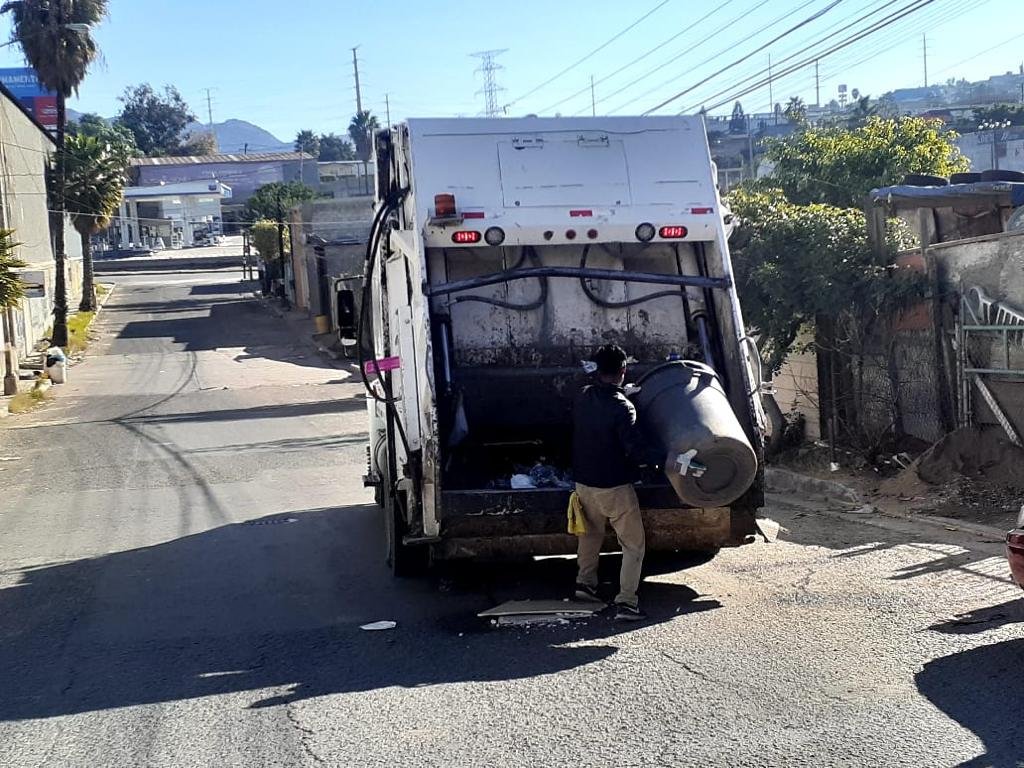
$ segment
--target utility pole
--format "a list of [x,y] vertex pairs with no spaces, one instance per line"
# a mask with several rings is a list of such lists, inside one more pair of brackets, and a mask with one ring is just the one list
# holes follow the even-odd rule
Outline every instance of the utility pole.
[[212,109],[212,97],[210,88],[205,88],[208,111],[208,131],[214,143],[214,150],[219,152],[219,147],[214,129]]
[[596,116],[596,110],[595,87],[594,77],[592,74],[590,77],[590,85],[592,104],[592,116]]
[[768,76],[769,102],[769,110],[773,115],[775,119],[775,124],[777,124],[777,115],[775,114],[773,93],[772,76],[772,67],[770,54],[768,54]]
[[362,113],[362,107],[358,65],[357,52],[358,46],[351,48],[352,52],[354,74],[357,109],[357,115]]
[[815,85],[816,95],[815,106],[820,108],[820,88],[819,65],[819,60],[815,58]]
[[927,52],[927,44],[926,33],[922,33],[923,59],[924,81],[924,86],[928,88],[928,75]]
[[485,104],[484,114],[488,117],[496,117],[501,115],[503,111],[499,105],[497,95],[505,89],[497,85],[495,73],[503,67],[495,63],[496,57],[508,50],[506,49],[496,49],[469,54],[481,60],[480,67],[475,71],[483,73],[484,86],[477,94],[484,94]]
[[392,127],[391,126],[390,110],[389,101],[389,94],[385,93],[386,118],[388,128]]

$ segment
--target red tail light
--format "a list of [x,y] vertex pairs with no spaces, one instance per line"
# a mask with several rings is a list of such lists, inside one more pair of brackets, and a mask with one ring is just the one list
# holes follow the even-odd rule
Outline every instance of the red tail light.
[[686,237],[688,233],[687,227],[674,225],[672,226],[664,226],[659,229],[659,236],[664,239],[681,239]]
[[710,207],[698,207],[690,209],[692,214],[708,214],[713,213],[714,208]]
[[456,212],[456,204],[454,195],[450,194],[438,194],[434,196],[435,217],[442,218],[455,216]]
[[571,217],[593,217],[593,211],[589,209],[573,209],[569,212]]
[[480,231],[465,230],[454,231],[452,235],[452,242],[458,244],[474,244],[479,243],[482,237]]

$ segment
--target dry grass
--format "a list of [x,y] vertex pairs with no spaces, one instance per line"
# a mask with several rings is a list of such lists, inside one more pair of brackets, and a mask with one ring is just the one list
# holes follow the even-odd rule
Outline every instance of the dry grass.
[[18,414],[25,413],[39,407],[45,402],[51,399],[52,395],[49,390],[45,391],[33,388],[32,390],[15,395],[8,404],[8,409],[11,414]]
[[95,316],[95,312],[78,312],[68,318],[68,339],[67,352],[71,354],[84,351],[88,345],[88,330]]

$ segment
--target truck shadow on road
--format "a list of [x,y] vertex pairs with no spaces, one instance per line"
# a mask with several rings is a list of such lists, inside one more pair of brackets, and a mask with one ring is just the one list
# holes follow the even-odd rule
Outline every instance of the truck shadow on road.
[[1017,768],[1024,763],[1024,721],[1021,717],[1024,705],[1024,639],[1013,639],[967,650],[928,662],[916,676],[917,689],[945,714],[972,732],[983,742],[986,753],[961,764],[958,768]]
[[[42,718],[223,694],[242,694],[232,705],[261,708],[313,697],[397,686],[412,687],[459,682],[513,680],[554,674],[607,660],[618,649],[608,641],[576,645],[575,640],[606,640],[636,628],[601,618],[548,631],[491,630],[474,617],[503,593],[547,584],[549,579],[571,577],[571,567],[539,563],[497,576],[490,567],[481,568],[474,584],[473,568],[461,568],[462,582],[454,588],[437,579],[394,581],[383,564],[377,507],[355,506],[287,512],[222,526],[152,546],[6,573],[0,593],[0,679],[6,681],[0,703],[0,721]],[[692,589],[659,583],[648,590],[649,625],[692,611],[712,609],[718,603],[695,601]],[[398,621],[398,629],[382,632],[361,631],[360,624],[383,619]]]

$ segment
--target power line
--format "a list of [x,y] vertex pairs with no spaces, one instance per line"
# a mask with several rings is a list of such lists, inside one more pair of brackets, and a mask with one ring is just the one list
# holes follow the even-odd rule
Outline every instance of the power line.
[[734,61],[706,77],[695,85],[683,90],[642,113],[643,115],[647,115],[669,104],[707,82],[729,70],[768,48],[775,43],[824,15],[845,0],[834,0],[824,8],[807,17],[766,43],[760,46],[748,54]]
[[[882,6],[862,15],[855,20],[822,37],[777,61],[776,66],[783,64],[822,44],[826,41],[855,27],[860,23],[883,10]],[[717,98],[723,94],[767,73],[770,80],[778,80],[779,76],[772,77],[771,66],[766,69],[760,69],[743,79],[716,93],[701,100],[701,103]],[[680,114],[688,112],[691,108],[681,110]],[[851,17],[846,17],[845,21]]]
[[663,0],[660,3],[624,29],[619,32],[599,46],[540,84],[536,86],[524,94],[505,105],[505,112],[511,106],[532,95],[566,74],[620,38],[667,4],[671,0]]
[[[915,12],[931,4],[937,0],[915,0],[911,3],[885,19],[875,23],[869,28],[853,35],[829,48],[828,50],[814,54],[810,57],[787,67],[783,75],[792,74],[817,59],[824,58],[837,51],[841,50]],[[716,109],[735,99],[757,90],[765,85],[766,80],[761,80],[709,108]]]
[[[658,45],[650,49],[643,54],[605,76],[594,81],[593,85],[600,85],[643,60],[688,32],[694,32],[706,20],[719,12],[735,0],[725,0],[725,1],[696,21],[688,25]],[[587,92],[591,88],[587,86],[571,95],[560,100],[551,105],[540,110],[540,113],[548,113],[563,104]]]
[[[708,57],[699,63],[690,67],[683,73],[639,94],[609,111],[614,113],[686,75],[697,70],[743,43],[758,36],[763,32],[782,22],[792,14],[812,4],[817,0],[807,0],[794,11],[788,12],[766,24],[744,38]],[[752,14],[767,4],[771,0],[761,0],[753,8],[743,12],[711,32],[703,39],[689,49],[681,52],[615,91],[603,98],[611,98],[629,89],[678,60],[690,54],[703,43],[716,39],[721,32],[742,22],[743,18]]]

